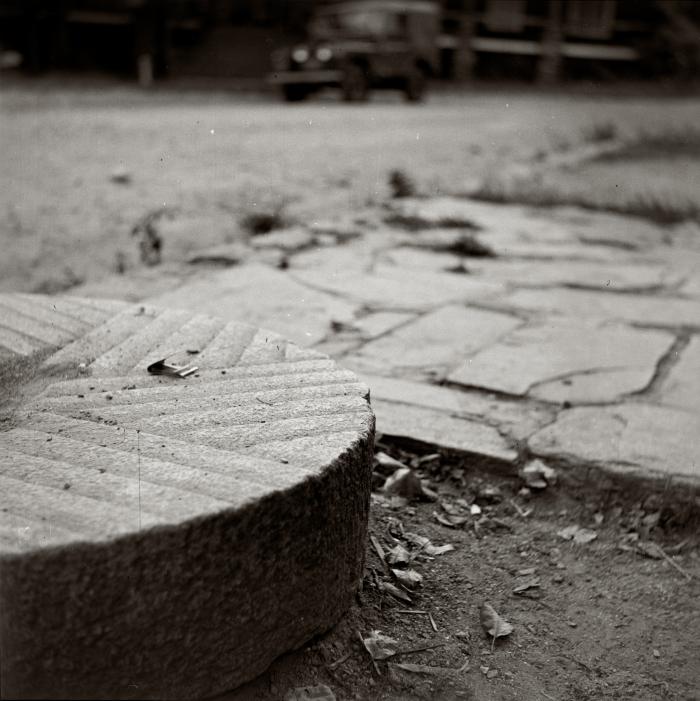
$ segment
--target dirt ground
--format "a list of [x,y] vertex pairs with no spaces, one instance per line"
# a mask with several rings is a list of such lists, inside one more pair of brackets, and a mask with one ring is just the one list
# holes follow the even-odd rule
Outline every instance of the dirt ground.
[[[613,124],[618,136],[634,134],[643,129],[684,129],[694,126],[700,102],[697,97],[666,99],[577,94],[539,94],[515,90],[436,94],[424,105],[406,106],[397,93],[377,94],[368,105],[346,105],[330,94],[300,105],[284,105],[270,96],[238,96],[224,93],[172,92],[143,93],[131,87],[69,88],[41,81],[6,86],[0,96],[0,149],[3,155],[0,171],[0,289],[49,292],[69,289],[83,281],[100,279],[105,273],[139,266],[138,245],[130,231],[148,213],[166,211],[161,224],[164,262],[179,265],[197,249],[244,237],[240,222],[250,213],[280,209],[285,222],[324,220],[382,202],[389,194],[388,173],[396,168],[408,173],[422,193],[461,192],[474,187],[486,173],[498,174],[520,160],[532,158],[554,147],[574,146],[599,125]],[[644,168],[633,177],[644,179]]]
[[[372,543],[368,543],[366,571],[357,603],[332,631],[294,653],[281,658],[259,680],[217,701],[279,700],[295,688],[325,685],[340,699],[454,699],[497,700],[698,699],[700,646],[695,632],[700,622],[700,555],[696,530],[669,522],[670,512],[652,501],[633,503],[620,494],[576,495],[556,486],[523,497],[521,480],[480,473],[459,457],[406,451],[392,444],[378,446],[416,468],[437,494],[437,500],[398,504],[375,492],[369,531],[385,554],[401,543],[413,556],[410,567],[424,578],[413,590],[404,587],[389,573]],[[493,641],[480,624],[480,607],[486,601],[514,627],[511,635]],[[395,640],[399,654],[374,662],[359,638],[368,638],[373,630]],[[597,538],[581,545],[565,539],[558,532],[574,524],[595,532]],[[406,533],[426,537],[436,546],[452,544],[455,550],[431,557]],[[440,524],[435,514],[449,519],[447,509],[465,522],[455,528]],[[384,589],[384,582],[393,583],[408,600],[399,599]],[[481,507],[480,515],[470,515],[472,503]]]
[[[250,213],[280,209],[286,222],[322,220],[382,203],[389,196],[388,173],[395,168],[407,172],[425,194],[466,191],[485,175],[533,158],[565,139],[575,145],[591,125],[613,123],[619,136],[644,129],[693,126],[698,113],[699,99],[536,94],[510,91],[435,95],[427,104],[406,107],[397,96],[381,96],[368,105],[345,106],[330,96],[292,107],[264,98],[194,93],[140,93],[132,89],[82,90],[36,84],[5,89],[0,104],[0,243],[0,289],[55,292],[98,278],[120,266],[128,270],[140,266],[131,228],[147,214],[163,209],[164,262],[178,266],[196,249],[243,237],[241,222]],[[700,555],[696,530],[660,503],[632,501],[623,494],[583,495],[556,485],[526,496],[519,479],[481,473],[456,455],[423,460],[434,448],[406,451],[389,442],[380,448],[414,467],[437,494],[437,500],[400,504],[374,493],[370,531],[384,554],[403,543],[422,582],[413,589],[403,588],[369,542],[363,588],[353,609],[327,634],[277,661],[264,676],[219,701],[282,699],[297,687],[327,685],[338,699],[583,699],[699,699]],[[512,633],[493,642],[481,627],[479,611],[485,601],[514,626]],[[395,640],[396,655],[373,661],[363,642],[374,630]],[[573,524],[595,531],[596,539],[578,545],[557,533]],[[453,544],[455,550],[431,557],[407,533],[429,538],[433,545]],[[452,528],[439,521],[451,517],[464,522]],[[643,169],[636,168],[630,177],[644,178]]]

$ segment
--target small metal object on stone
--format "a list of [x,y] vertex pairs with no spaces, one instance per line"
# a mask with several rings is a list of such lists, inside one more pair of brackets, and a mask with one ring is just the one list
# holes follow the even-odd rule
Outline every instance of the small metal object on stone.
[[165,358],[148,365],[147,370],[150,374],[175,376],[184,378],[196,372],[199,368],[196,366],[183,365],[183,366],[167,363]]

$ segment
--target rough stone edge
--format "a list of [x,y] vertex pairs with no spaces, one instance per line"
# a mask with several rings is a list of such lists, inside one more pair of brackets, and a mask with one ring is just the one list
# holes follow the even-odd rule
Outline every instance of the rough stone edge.
[[[350,606],[363,573],[369,509],[374,432],[374,418],[369,409],[367,431],[319,475],[308,478],[290,490],[275,492],[242,508],[204,516],[176,526],[159,527],[101,544],[50,548],[27,555],[10,555],[0,559],[0,602],[4,611],[0,627],[0,696],[15,698],[101,698],[186,699],[207,697],[233,689],[263,672],[277,656],[301,645],[332,627]],[[100,604],[106,601],[117,613],[109,618],[100,614]],[[78,570],[80,580],[70,578]]]

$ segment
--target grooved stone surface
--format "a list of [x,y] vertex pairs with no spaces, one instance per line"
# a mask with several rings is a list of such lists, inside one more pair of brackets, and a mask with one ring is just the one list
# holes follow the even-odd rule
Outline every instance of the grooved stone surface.
[[[368,514],[374,419],[367,401],[367,388],[323,355],[296,347],[274,333],[204,315],[150,306],[25,295],[1,295],[0,304],[0,681],[3,698],[202,698],[231,689],[261,673],[275,657],[331,627],[350,604],[362,573]],[[173,362],[196,363],[201,370],[185,379],[148,375],[148,363],[174,353]]]

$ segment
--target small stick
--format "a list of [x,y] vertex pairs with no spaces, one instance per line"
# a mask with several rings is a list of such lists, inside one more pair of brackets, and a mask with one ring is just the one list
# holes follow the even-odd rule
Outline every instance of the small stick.
[[654,543],[655,546],[659,552],[664,558],[670,564],[682,574],[690,580],[693,579],[693,575],[685,570],[672,559],[658,544]]
[[403,614],[417,614],[428,615],[428,611],[419,610],[397,609],[396,613]]
[[441,642],[442,643],[438,643],[429,645],[415,648],[403,650],[399,650],[394,654],[397,655],[406,654],[410,654],[423,651],[432,649],[444,646],[446,644]]
[[380,560],[385,567],[387,566],[386,560],[385,558],[385,554],[381,545],[375,536],[370,535],[370,539],[375,550]]
[[462,672],[469,669],[470,663],[470,662],[469,658],[467,658],[463,665],[456,671],[461,672]]
[[375,660],[365,645],[364,640],[361,634],[358,629],[357,634],[362,644],[362,648],[366,650],[369,655],[376,672],[379,676],[381,674],[380,670]]
[[525,518],[529,516],[531,512],[531,510],[523,510],[517,503],[514,499],[509,499],[509,501],[513,506],[516,510],[519,515],[523,518]]
[[438,632],[438,628],[433,618],[431,613],[428,610],[428,616],[432,627],[434,631],[434,632]]
[[344,662],[350,657],[352,653],[348,652],[335,662],[326,665],[327,669],[334,670]]

